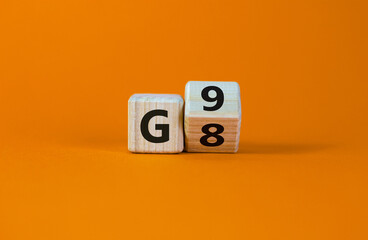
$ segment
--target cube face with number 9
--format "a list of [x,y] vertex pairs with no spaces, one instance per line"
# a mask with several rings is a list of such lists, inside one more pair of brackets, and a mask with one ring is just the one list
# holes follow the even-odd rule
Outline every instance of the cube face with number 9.
[[240,89],[238,83],[234,82],[221,82],[199,81],[191,81],[186,84],[185,93],[185,118],[184,122],[185,138],[185,150],[188,152],[237,152],[239,144],[241,117],[241,112]]

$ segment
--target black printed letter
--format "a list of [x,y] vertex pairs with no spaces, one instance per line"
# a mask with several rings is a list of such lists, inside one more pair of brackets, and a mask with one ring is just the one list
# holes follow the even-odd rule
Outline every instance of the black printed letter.
[[161,130],[163,134],[159,137],[153,136],[149,131],[149,122],[153,117],[157,116],[161,116],[168,117],[168,111],[166,110],[153,110],[147,113],[146,113],[142,119],[140,127],[141,127],[141,132],[144,138],[148,141],[154,143],[161,143],[169,141],[169,124],[156,124],[155,127],[156,130]]

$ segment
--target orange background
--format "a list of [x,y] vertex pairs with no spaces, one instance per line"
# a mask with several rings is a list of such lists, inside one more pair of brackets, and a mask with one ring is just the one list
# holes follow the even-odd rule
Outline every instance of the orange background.
[[[36,0],[4,1],[0,5],[0,239],[305,239],[367,239],[368,132],[367,31],[367,2],[362,0],[240,1],[122,1],[112,0],[98,1],[74,0],[54,1]],[[237,81],[241,86],[243,114],[240,149],[238,154],[207,154],[152,155],[132,154],[127,151],[127,100],[132,93],[183,93],[187,80]]]

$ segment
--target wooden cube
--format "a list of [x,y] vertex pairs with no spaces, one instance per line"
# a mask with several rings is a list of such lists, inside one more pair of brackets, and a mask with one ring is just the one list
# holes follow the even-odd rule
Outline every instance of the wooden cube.
[[128,147],[129,151],[139,153],[177,153],[182,152],[184,147],[183,126],[183,100],[180,95],[172,94],[135,94],[128,100]]
[[184,122],[185,136],[185,150],[189,152],[237,152],[239,143],[241,120],[241,112],[240,89],[238,83],[234,82],[221,82],[199,81],[190,81],[186,84],[185,93],[185,118]]

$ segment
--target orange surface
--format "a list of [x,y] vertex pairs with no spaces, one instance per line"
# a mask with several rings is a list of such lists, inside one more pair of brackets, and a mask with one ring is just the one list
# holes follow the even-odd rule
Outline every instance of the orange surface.
[[[239,1],[88,1],[72,0],[46,1],[36,0],[4,1],[0,5],[0,239],[227,239],[368,239],[367,220],[368,144],[367,2],[363,0]],[[236,81],[241,85],[243,114],[240,150],[238,154],[137,155],[127,152],[127,100],[132,93],[183,93],[187,80]]]

